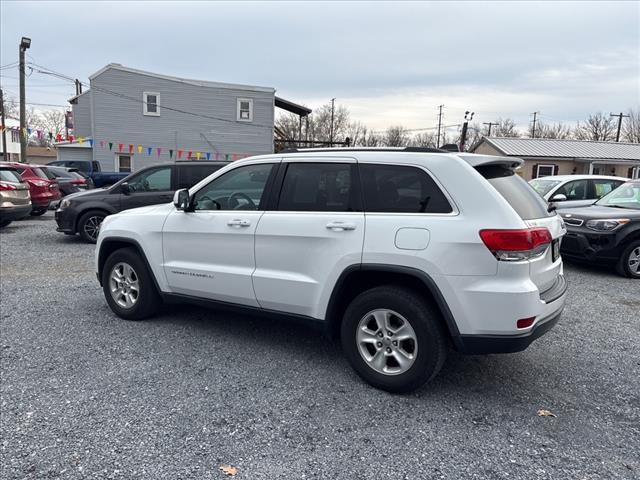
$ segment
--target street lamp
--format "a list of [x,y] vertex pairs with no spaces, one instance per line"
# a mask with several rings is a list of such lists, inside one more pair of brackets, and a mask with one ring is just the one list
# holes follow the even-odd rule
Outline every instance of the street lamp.
[[31,39],[27,37],[22,37],[19,47],[19,76],[20,84],[19,88],[20,98],[20,146],[21,144],[20,153],[20,161],[26,163],[27,159],[27,140],[25,132],[26,132],[26,108],[25,104],[26,100],[25,87],[25,51],[31,47]]
[[462,128],[459,151],[464,152],[465,142],[466,142],[466,138],[468,127],[468,122],[472,120],[473,117],[475,112],[465,111],[464,119],[465,121],[463,124]]

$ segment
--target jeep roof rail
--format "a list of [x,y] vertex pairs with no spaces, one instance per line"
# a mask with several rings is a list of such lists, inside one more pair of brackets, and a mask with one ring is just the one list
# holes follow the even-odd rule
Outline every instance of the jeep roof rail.
[[452,153],[450,151],[439,148],[423,147],[338,147],[336,148],[289,148],[279,152],[284,154],[289,153],[320,152],[333,152],[337,151],[358,152],[406,152],[429,153]]

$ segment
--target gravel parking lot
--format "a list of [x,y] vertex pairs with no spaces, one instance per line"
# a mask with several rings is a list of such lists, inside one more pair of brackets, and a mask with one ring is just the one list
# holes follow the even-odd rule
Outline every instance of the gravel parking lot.
[[[237,466],[239,479],[365,478],[450,479],[472,478],[567,479],[640,478],[640,282],[619,277],[605,269],[566,265],[570,296],[561,324],[521,354],[470,357],[451,353],[441,374],[427,388],[408,396],[393,395],[368,387],[350,370],[337,345],[326,341],[313,330],[289,323],[220,313],[192,306],[168,307],[160,318],[137,323],[120,320],[109,311],[93,271],[93,246],[56,232],[52,214],[11,224],[0,234],[1,316],[1,478],[6,479],[58,478],[223,479],[220,464]],[[553,412],[557,417],[538,417],[539,408]]]

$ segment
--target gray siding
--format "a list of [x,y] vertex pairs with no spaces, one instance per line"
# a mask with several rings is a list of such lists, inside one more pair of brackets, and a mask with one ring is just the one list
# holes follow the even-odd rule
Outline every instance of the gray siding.
[[92,93],[89,91],[77,98],[77,104],[72,105],[73,116],[74,120],[74,133],[75,137],[90,137],[92,132],[91,121],[91,106],[90,97]]
[[[169,161],[169,149],[174,149],[174,161],[178,149],[184,150],[183,160],[189,150],[196,152],[212,152],[212,160],[217,152],[223,159],[225,154],[253,155],[273,152],[274,92],[269,92],[194,85],[110,68],[91,80],[91,108],[93,112],[94,159],[100,162],[105,171],[113,171],[119,143],[123,144],[123,153],[128,154],[128,144],[134,145],[133,171],[149,165]],[[143,115],[143,95],[145,91],[160,92],[160,117]],[[237,98],[253,98],[253,122],[237,122]],[[202,115],[198,116],[170,110],[166,107]],[[158,146],[163,149],[159,159],[155,150]],[[150,146],[155,148],[149,157],[146,149]],[[108,142],[113,142],[113,151],[108,150]],[[137,145],[141,145],[145,148],[140,155]],[[101,148],[100,140],[105,142],[105,148]]]
[[[68,147],[61,146],[57,148],[57,160],[74,161],[86,161],[84,160],[92,161],[92,148]],[[113,163],[111,167],[111,170],[113,170]]]

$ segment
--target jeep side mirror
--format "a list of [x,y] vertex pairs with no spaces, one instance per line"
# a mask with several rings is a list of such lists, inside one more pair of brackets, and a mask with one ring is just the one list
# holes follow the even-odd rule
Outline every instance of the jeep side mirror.
[[556,194],[549,200],[552,202],[559,202],[566,201],[567,199],[566,195],[562,194]]
[[125,195],[129,195],[131,194],[131,190],[129,185],[128,182],[123,182],[120,186],[121,193]]
[[176,209],[184,211],[189,211],[190,207],[190,197],[188,189],[179,189],[174,194],[173,202]]

